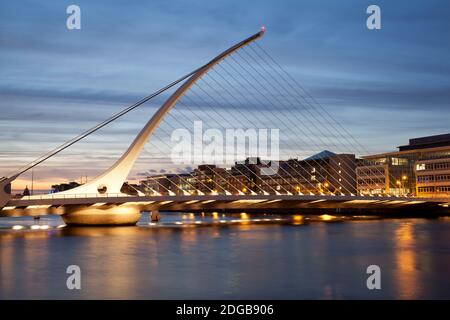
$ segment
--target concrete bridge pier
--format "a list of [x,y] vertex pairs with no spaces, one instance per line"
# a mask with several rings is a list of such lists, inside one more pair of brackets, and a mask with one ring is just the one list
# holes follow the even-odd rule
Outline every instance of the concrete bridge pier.
[[151,213],[151,220],[152,222],[156,222],[160,220],[161,219],[160,214],[158,210],[152,210]]
[[61,216],[64,222],[68,225],[88,226],[111,225],[115,226],[136,225],[141,216],[140,208],[137,206],[125,205],[114,205],[97,207],[87,206],[69,206],[65,207],[64,214]]

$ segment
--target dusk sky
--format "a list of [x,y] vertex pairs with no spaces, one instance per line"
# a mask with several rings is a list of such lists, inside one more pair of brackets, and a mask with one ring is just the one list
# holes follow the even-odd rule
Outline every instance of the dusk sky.
[[[259,43],[297,80],[370,152],[394,151],[398,145],[407,144],[409,138],[450,132],[450,3],[446,1],[298,1],[75,1],[1,1],[0,13],[0,177],[7,174],[134,102],[203,64],[229,46],[259,31],[261,26],[267,26],[266,36]],[[53,176],[55,183],[75,179],[84,174],[92,177],[119,157],[162,101],[158,99],[87,141],[65,152],[68,160],[51,162],[36,172],[38,182]],[[368,30],[366,26],[366,9],[371,3],[381,6],[382,30]],[[81,7],[81,30],[67,30],[66,25],[66,9],[71,3]],[[284,128],[274,120],[273,128]],[[29,173],[18,183],[26,183]]]

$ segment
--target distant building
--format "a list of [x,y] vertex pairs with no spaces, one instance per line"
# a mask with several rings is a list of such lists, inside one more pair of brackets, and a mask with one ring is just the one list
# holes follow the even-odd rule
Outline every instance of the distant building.
[[162,174],[164,175],[159,175],[149,176],[145,179],[140,181],[140,185],[143,186],[144,194],[149,195],[169,195],[170,187],[171,182],[168,175]]
[[58,185],[52,185],[51,188],[51,193],[55,193],[64,191],[72,189],[76,187],[80,186],[80,184],[74,181],[73,182],[57,184]]
[[243,194],[257,193],[261,193],[261,190],[265,188],[261,186],[261,180],[263,179],[261,173],[261,168],[270,168],[270,162],[263,161],[258,157],[250,157],[241,162],[236,162],[234,166],[231,167],[230,172],[231,178],[230,176],[229,183],[233,186],[231,191],[245,193]]
[[28,186],[26,186],[22,194],[24,196],[30,196],[30,189],[29,191]]
[[355,172],[356,164],[355,155],[351,154],[337,154],[326,150],[321,152],[303,160],[293,159],[279,162],[279,168],[277,173],[273,175],[258,175],[258,185],[264,189],[267,193],[284,193],[289,192],[293,194],[298,194],[321,193],[325,194],[356,193],[356,176]]
[[450,133],[441,135],[410,139],[408,145],[398,147],[399,151],[362,157],[358,162],[357,171],[358,193],[363,194],[380,194],[407,195],[415,195],[420,197],[441,196],[450,196]]
[[169,190],[173,192],[174,194],[179,195],[188,195],[195,194],[196,190],[195,186],[196,182],[196,179],[190,174],[182,173],[184,174],[174,174],[168,175],[169,185]]
[[204,165],[200,165],[193,171],[193,175],[195,179],[195,188],[201,192],[205,194],[209,194],[213,192],[220,194],[225,194],[227,190],[229,174],[225,168],[221,168],[211,164],[206,164]]
[[142,185],[135,184],[131,184],[127,182],[124,182],[120,191],[122,193],[124,193],[130,195],[135,195],[133,196],[139,195],[140,192],[144,193],[144,189]]
[[194,194],[196,189],[195,188],[196,183],[195,180],[191,174],[165,174],[161,175],[149,176],[144,180],[140,180],[140,190],[147,195],[158,195],[156,194],[165,195],[177,195]]
[[441,135],[421,138],[411,139],[409,145],[398,147],[404,151],[416,151],[418,155],[415,163],[414,170],[416,181],[416,195],[420,197],[450,197],[450,134],[445,134]]
[[237,162],[229,170],[209,164],[200,165],[189,174],[169,174],[150,176],[140,182],[144,193],[150,195],[158,194],[165,195],[172,194],[177,195],[201,193],[206,194],[249,194],[260,193],[274,194],[278,193],[283,194],[289,193],[298,194],[321,193],[325,194],[356,193],[356,178],[355,169],[356,165],[355,154],[338,154],[328,151],[324,151],[303,160],[292,159],[285,161],[281,161],[276,164],[270,161],[263,161],[259,158],[248,158],[241,162]]
[[413,166],[413,160],[398,153],[388,153],[386,154],[381,154],[365,156],[358,160],[356,172],[357,178],[357,186],[358,194],[363,195],[408,195],[412,193],[414,189]]

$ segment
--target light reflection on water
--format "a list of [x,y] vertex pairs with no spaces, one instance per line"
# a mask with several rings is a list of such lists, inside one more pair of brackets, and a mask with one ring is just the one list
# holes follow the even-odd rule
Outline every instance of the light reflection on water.
[[[244,299],[310,298],[317,299],[397,298],[401,299],[450,298],[450,279],[448,275],[450,264],[450,219],[377,219],[366,217],[322,217],[299,215],[289,216],[240,214],[236,215],[222,215],[163,214],[161,222],[152,225],[148,215],[144,215],[137,227],[74,227],[56,228],[64,222],[58,217],[43,217],[38,222],[30,218],[0,218],[0,299],[49,298],[163,299],[167,298],[190,299]],[[366,267],[372,264],[380,265],[382,272],[382,290],[372,292],[366,288]],[[80,265],[82,272],[82,290],[66,290],[66,267],[72,264]],[[33,224],[50,226],[48,230],[30,230]],[[23,225],[25,230],[11,230],[13,225]]]

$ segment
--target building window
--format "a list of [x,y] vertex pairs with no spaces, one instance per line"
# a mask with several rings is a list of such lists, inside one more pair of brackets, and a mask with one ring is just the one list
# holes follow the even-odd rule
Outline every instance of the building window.
[[392,165],[395,166],[403,166],[408,164],[408,160],[403,158],[399,158],[393,157],[391,160]]
[[424,169],[426,169],[426,165],[424,164],[417,164],[416,167],[416,171],[426,170]]

